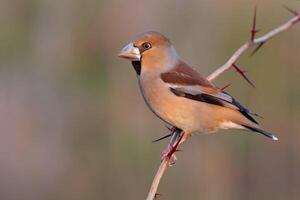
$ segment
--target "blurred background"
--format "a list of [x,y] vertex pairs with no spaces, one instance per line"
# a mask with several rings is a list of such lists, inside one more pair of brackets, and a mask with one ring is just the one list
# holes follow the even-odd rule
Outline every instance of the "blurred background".
[[[116,57],[117,52],[138,33],[149,30],[159,31],[171,39],[181,57],[204,74],[207,75],[224,63],[237,48],[249,39],[254,7],[258,6],[258,36],[286,21],[293,16],[283,8],[282,4],[300,10],[300,1],[290,0],[243,1],[239,0],[163,0],[142,1],[138,0],[85,1],[79,0],[5,0],[0,3],[0,192],[0,200],[71,199],[107,200],[120,199],[144,199],[159,164],[160,153],[167,144],[167,140],[152,145],[151,141],[167,133],[163,123],[152,114],[145,105],[139,91],[134,71],[129,62]],[[233,83],[227,90],[245,105],[264,117],[260,122],[264,128],[277,134],[279,141],[275,142],[250,132],[229,130],[209,135],[195,136],[180,148],[185,150],[177,154],[179,160],[175,167],[169,169],[162,180],[159,190],[163,195],[160,199],[181,199],[230,200],[247,199],[300,200],[300,103],[299,79],[300,75],[300,23],[269,42],[253,58],[247,53],[238,61],[258,88],[252,88],[233,70],[225,73],[214,82],[220,87]]]

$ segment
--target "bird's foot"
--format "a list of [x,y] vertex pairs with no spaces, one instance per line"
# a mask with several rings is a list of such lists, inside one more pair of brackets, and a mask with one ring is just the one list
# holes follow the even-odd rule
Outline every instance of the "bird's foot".
[[[183,133],[181,134],[181,130],[175,127],[169,128],[170,132],[171,130],[172,138],[169,145],[168,146],[161,154],[161,160],[169,159],[167,160],[169,160],[168,164],[170,165],[168,166],[172,166],[176,163],[177,159],[177,158],[174,153],[181,150],[177,150],[178,146],[181,142],[185,134]],[[180,131],[180,132],[177,133],[177,131]],[[177,135],[174,135],[175,134]]]
[[168,146],[161,154],[161,160],[165,160],[163,159],[168,158],[169,160],[169,166],[173,166],[176,163],[177,159],[176,155],[173,153],[177,151],[176,148],[178,146]]

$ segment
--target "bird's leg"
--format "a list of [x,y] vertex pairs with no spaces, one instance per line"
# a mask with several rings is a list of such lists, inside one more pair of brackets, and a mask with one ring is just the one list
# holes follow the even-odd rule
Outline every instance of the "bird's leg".
[[179,145],[183,143],[190,137],[191,137],[191,134],[187,132],[184,132],[183,135],[182,139],[180,140]]
[[186,140],[192,135],[186,132],[183,132],[181,137],[180,139],[179,137],[178,144],[173,151],[174,151],[174,154],[173,152],[170,158],[169,166],[173,166],[176,162],[177,160],[177,156],[176,158],[175,152],[181,151],[182,150],[177,149],[178,146],[186,141]]
[[191,135],[175,127],[172,127],[171,132],[172,130],[172,137],[170,142],[168,146],[161,154],[161,160],[163,160],[167,157],[169,157],[169,165],[171,166],[175,164],[177,160],[177,158],[174,153],[179,150],[176,148],[185,141],[185,140]]

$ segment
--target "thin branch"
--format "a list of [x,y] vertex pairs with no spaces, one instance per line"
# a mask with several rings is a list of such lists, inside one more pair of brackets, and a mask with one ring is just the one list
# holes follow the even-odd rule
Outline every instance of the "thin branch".
[[156,197],[156,193],[158,188],[158,186],[163,175],[165,171],[169,164],[169,158],[167,158],[163,160],[160,165],[154,178],[148,195],[147,200],[152,200]]
[[165,171],[169,165],[170,159],[174,152],[176,151],[179,144],[184,134],[181,129],[175,129],[173,133],[169,144],[167,148],[172,147],[172,148],[168,155],[163,158],[154,178],[149,192],[147,198],[147,200],[151,200],[155,199],[157,192],[158,187],[161,179]]
[[224,65],[220,67],[208,76],[207,78],[209,81],[213,81],[215,79],[220,75],[231,68],[233,65],[245,51],[254,46],[258,45],[258,47],[260,47],[269,40],[278,34],[288,29],[298,22],[300,21],[300,13],[294,11],[293,13],[295,16],[280,26],[274,29],[262,36],[257,38],[254,38],[257,31],[255,28],[256,22],[256,17],[254,17],[253,27],[254,27],[251,32],[252,32],[251,40],[247,42],[243,45],[237,50],[234,53],[230,58]]

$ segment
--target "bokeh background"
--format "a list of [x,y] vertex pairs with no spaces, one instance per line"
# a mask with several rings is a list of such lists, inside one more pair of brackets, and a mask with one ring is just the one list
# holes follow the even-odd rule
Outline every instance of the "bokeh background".
[[[160,152],[167,145],[167,140],[154,144],[150,142],[168,132],[163,123],[152,114],[145,105],[139,92],[134,71],[129,62],[116,57],[117,52],[138,33],[148,30],[155,30],[161,32],[169,37],[184,60],[207,75],[225,62],[236,48],[249,39],[254,7],[258,6],[258,27],[261,34],[279,25],[293,16],[283,8],[282,4],[300,10],[300,0],[268,0],[262,1],[220,0],[153,0],[149,1],[133,0],[90,1],[75,0],[7,0],[0,3],[0,194],[1,200],[70,199],[108,200],[123,199],[144,199],[159,163]],[[262,126],[278,135],[280,141],[274,142],[251,132],[229,130],[210,135],[195,136],[182,146],[183,152],[178,153],[179,160],[175,166],[166,172],[159,189],[160,199],[183,199],[230,200],[247,199],[300,200],[300,92],[299,88],[300,66],[300,23],[269,42],[252,58],[245,54],[238,62],[245,69],[258,88],[253,88],[233,71],[228,71],[214,82],[221,87],[233,83],[227,90],[244,104],[263,116]]]

